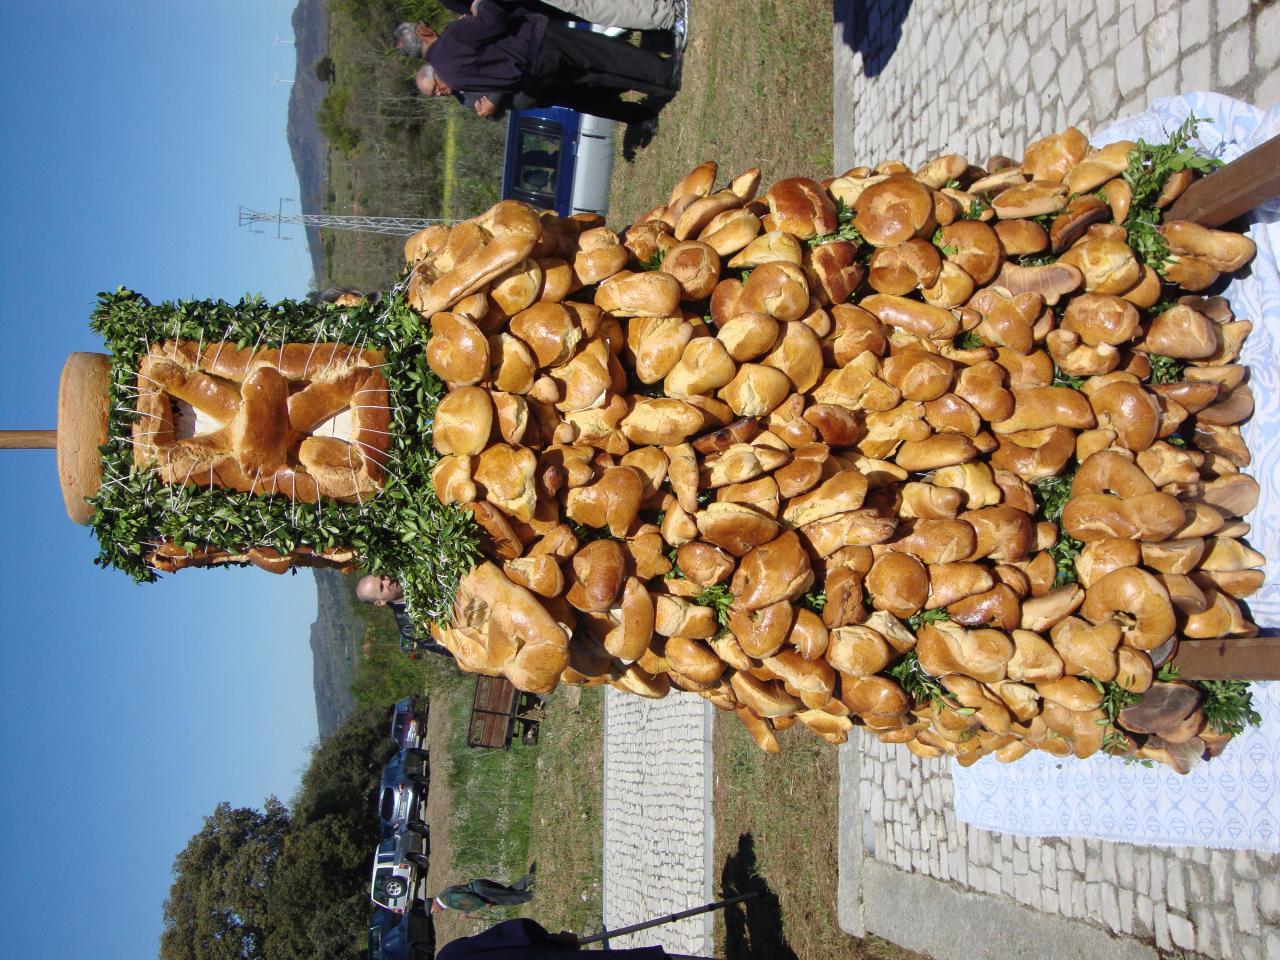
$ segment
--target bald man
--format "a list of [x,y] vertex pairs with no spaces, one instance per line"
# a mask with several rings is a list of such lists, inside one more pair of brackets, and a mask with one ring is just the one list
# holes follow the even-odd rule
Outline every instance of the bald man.
[[434,641],[425,641],[419,638],[407,611],[402,587],[394,578],[387,576],[365,575],[357,581],[355,592],[358,600],[379,607],[388,607],[394,615],[401,638],[400,648],[416,659],[419,650],[449,656],[453,656],[444,646]]

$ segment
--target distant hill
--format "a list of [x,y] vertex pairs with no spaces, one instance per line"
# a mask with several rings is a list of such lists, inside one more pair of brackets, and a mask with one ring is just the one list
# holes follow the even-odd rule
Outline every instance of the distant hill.
[[[327,139],[320,130],[316,120],[317,111],[327,91],[327,85],[316,77],[314,65],[327,51],[326,0],[299,0],[292,15],[297,63],[288,109],[287,137],[300,185],[300,203],[303,214],[317,214],[325,212]],[[323,262],[319,233],[316,228],[308,227],[306,233],[314,274],[318,284],[323,284]]]
[[324,738],[337,729],[357,708],[351,690],[365,625],[353,608],[354,596],[347,576],[332,570],[314,569],[317,591],[317,617],[311,628],[310,643],[313,655],[313,679],[319,736]]

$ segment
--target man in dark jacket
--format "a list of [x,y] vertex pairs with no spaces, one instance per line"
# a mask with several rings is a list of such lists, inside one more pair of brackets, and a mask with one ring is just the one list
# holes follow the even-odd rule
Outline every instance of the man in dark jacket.
[[[519,918],[500,923],[477,935],[455,939],[442,947],[437,954],[437,960],[583,960],[584,954],[579,951],[577,939],[573,934],[565,931],[555,934],[550,933],[534,921],[526,918]],[[681,960],[689,955],[672,954],[657,946],[609,950],[607,954],[600,954],[619,960],[667,960]]]
[[[407,24],[396,29],[396,43],[406,53],[423,55],[428,62],[416,78],[419,90],[426,96],[458,95],[481,116],[493,116],[519,96],[527,101],[524,105],[563,104],[601,117],[607,102],[625,89],[644,93],[665,103],[678,89],[678,57],[669,61],[617,39],[574,28],[540,14],[505,8],[494,0],[474,0],[471,13],[450,24],[439,36],[424,24],[412,25],[417,40],[401,36]],[[639,119],[631,114],[623,122]]]
[[511,885],[483,878],[473,879],[464,884],[456,884],[445,888],[432,898],[431,913],[437,913],[448,909],[461,911],[468,916],[491,906],[507,906],[525,903],[532,899],[534,893],[529,889],[533,879],[532,874],[527,874]]

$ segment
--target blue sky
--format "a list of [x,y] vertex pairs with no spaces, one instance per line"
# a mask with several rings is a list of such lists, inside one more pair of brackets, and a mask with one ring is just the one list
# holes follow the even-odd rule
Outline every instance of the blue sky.
[[[0,451],[0,777],[0,922],[7,955],[138,959],[155,954],[173,857],[219,800],[256,807],[269,794],[292,795],[316,732],[308,632],[316,608],[311,575],[276,577],[257,571],[189,571],[145,587],[93,566],[93,538],[65,517],[51,451]],[[278,198],[299,196],[284,134],[289,85],[272,83],[294,73],[290,26],[291,0],[137,0],[36,3],[0,0],[0,109],[5,117],[0,172],[6,200],[0,226],[0,327],[8,347],[0,351],[0,428],[53,428],[58,376],[69,351],[102,349],[86,324],[97,291],[126,284],[155,300],[259,292],[271,299],[305,294],[312,271],[299,230],[291,243],[236,227],[237,204],[275,210]]]

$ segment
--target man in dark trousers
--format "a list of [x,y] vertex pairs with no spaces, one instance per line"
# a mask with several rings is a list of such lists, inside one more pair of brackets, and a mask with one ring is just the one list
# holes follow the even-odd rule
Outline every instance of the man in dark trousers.
[[533,879],[532,874],[527,874],[510,886],[488,879],[473,879],[464,884],[456,884],[445,888],[432,898],[431,913],[438,913],[448,909],[462,911],[470,918],[474,913],[492,906],[507,906],[525,903],[532,899],[533,893],[529,888]]
[[[688,0],[498,0],[508,6],[522,6],[556,18],[581,20],[603,26],[642,31],[670,31],[683,36],[688,15]],[[440,0],[441,5],[455,14],[464,15],[470,12],[470,0]]]
[[656,117],[653,105],[625,104],[617,95],[627,89],[647,94],[659,105],[671,100],[679,86],[680,47],[670,61],[618,39],[568,27],[565,23],[519,8],[507,9],[494,0],[474,0],[471,13],[448,25],[440,35],[425,24],[401,24],[394,33],[396,47],[408,55],[425,57],[428,64],[418,72],[417,87],[425,96],[456,96],[482,117],[494,117],[505,107],[562,105],[595,115],[630,123]]
[[[570,932],[550,933],[534,921],[526,918],[519,918],[500,923],[477,935],[455,939],[442,947],[437,953],[437,960],[582,960],[583,954],[579,949],[577,938]],[[620,960],[627,957],[631,960],[697,960],[686,955],[669,953],[659,946],[609,950],[607,956]]]
[[453,656],[448,649],[433,640],[424,640],[419,637],[407,612],[402,588],[395,579],[387,576],[365,575],[357,581],[355,592],[359,601],[380,607],[388,607],[393,613],[401,637],[400,648],[415,658],[419,650],[447,656]]

